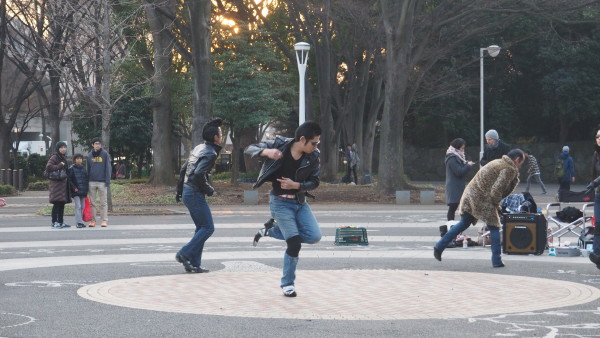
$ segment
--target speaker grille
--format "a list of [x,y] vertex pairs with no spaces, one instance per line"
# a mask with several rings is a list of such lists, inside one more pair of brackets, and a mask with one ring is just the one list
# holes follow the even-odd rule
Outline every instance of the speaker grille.
[[532,231],[527,226],[523,225],[515,225],[510,232],[509,239],[510,237],[510,242],[511,246],[517,249],[528,249],[532,245],[533,237]]

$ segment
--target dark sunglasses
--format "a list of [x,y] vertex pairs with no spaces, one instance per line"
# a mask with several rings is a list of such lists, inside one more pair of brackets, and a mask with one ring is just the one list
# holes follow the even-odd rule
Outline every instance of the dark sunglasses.
[[317,141],[311,141],[311,145],[314,147],[317,147],[320,143],[320,141],[316,142]]
[[600,138],[600,135],[596,135],[596,139]]

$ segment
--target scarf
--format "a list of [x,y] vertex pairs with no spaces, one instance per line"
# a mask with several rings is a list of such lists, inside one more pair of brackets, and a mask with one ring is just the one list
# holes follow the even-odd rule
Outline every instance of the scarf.
[[465,154],[464,152],[457,149],[450,145],[446,152],[446,155],[451,154],[453,154],[457,156],[463,163],[467,163],[466,159],[465,158]]

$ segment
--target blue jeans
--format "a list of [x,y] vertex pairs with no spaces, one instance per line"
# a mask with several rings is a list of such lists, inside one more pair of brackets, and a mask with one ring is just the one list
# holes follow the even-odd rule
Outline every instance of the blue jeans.
[[[435,244],[435,248],[442,252],[452,240],[456,238],[458,234],[469,228],[475,219],[473,216],[468,213],[464,213],[461,217],[460,221],[450,228],[446,234]],[[490,234],[492,257],[491,261],[493,266],[497,266],[502,264],[501,253],[501,241],[499,228],[495,227],[489,226]]]
[[206,201],[204,194],[188,187],[184,187],[182,195],[182,200],[188,209],[196,227],[195,233],[190,242],[183,246],[180,251],[183,256],[188,259],[193,266],[200,267],[202,254],[205,241],[214,233],[214,225],[211,211]]
[[[321,237],[321,231],[317,222],[308,203],[299,204],[296,199],[287,199],[272,195],[270,195],[269,204],[272,217],[276,220],[275,226],[267,233],[270,237],[282,240],[286,240],[295,236],[300,236],[302,243],[314,244],[320,241]],[[290,285],[294,285],[296,268],[298,261],[298,257],[293,257],[285,253],[283,264],[283,276],[281,280],[281,287]]]
[[83,223],[82,214],[84,207],[84,203],[85,197],[79,196],[73,196],[74,208],[74,213],[76,225],[77,224]]

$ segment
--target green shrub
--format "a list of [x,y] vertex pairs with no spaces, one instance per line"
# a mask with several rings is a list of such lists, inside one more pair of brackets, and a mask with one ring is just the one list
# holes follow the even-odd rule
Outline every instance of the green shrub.
[[0,185],[0,196],[7,196],[14,195],[16,194],[16,190],[13,186],[9,185]]
[[43,180],[43,181],[32,182],[27,185],[27,190],[34,191],[45,191],[49,189],[49,183],[47,180]]
[[216,181],[225,181],[227,182],[231,180],[231,177],[232,173],[230,172],[222,172],[220,173],[211,175],[211,180]]
[[49,158],[45,155],[34,154],[36,153],[30,155],[27,159],[27,165],[29,170],[28,175],[33,176],[39,177],[41,178],[46,166],[48,159]]

